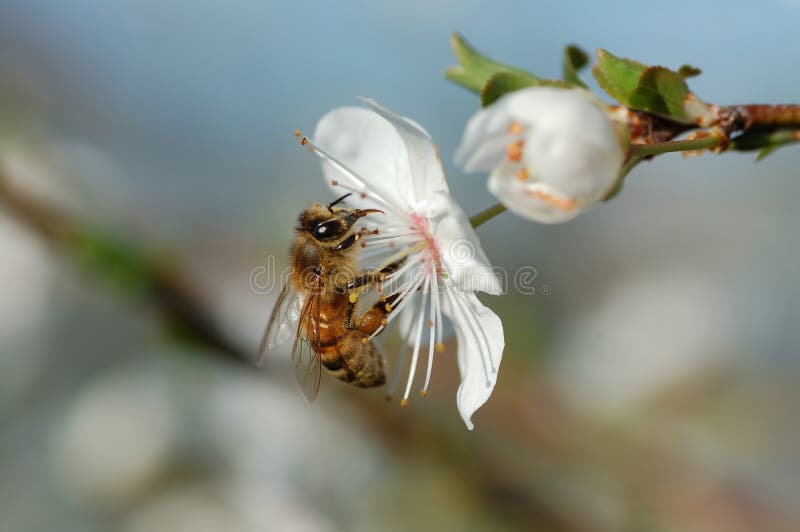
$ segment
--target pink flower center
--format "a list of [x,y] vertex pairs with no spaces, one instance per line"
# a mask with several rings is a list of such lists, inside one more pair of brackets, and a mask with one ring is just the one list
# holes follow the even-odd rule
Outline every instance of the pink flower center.
[[411,219],[413,223],[412,230],[418,232],[421,238],[428,244],[426,249],[428,252],[428,256],[423,258],[423,262],[432,264],[428,271],[428,275],[432,274],[434,267],[438,276],[443,272],[443,269],[440,252],[434,237],[430,231],[427,218],[415,213],[411,213]]

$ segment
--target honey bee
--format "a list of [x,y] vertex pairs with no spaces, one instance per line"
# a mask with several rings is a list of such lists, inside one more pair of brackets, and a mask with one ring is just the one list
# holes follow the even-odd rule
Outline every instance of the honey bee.
[[350,209],[334,207],[350,195],[346,194],[326,206],[318,204],[299,213],[295,230],[295,239],[290,249],[291,273],[275,304],[262,339],[259,357],[260,363],[266,351],[290,338],[295,324],[293,344],[291,354],[299,386],[306,399],[313,401],[319,391],[322,365],[339,379],[360,387],[375,387],[385,383],[384,358],[369,338],[384,324],[392,305],[384,298],[371,306],[364,314],[356,318],[356,299],[354,290],[378,282],[386,272],[361,271],[357,269],[357,242],[371,231],[364,228],[356,231],[353,226],[359,219],[370,214],[383,212],[377,209]]

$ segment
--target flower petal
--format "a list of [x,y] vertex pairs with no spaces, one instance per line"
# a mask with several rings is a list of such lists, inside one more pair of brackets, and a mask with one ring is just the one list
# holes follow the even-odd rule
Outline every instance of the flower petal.
[[[504,159],[506,146],[527,127],[531,125],[531,119],[541,119],[551,106],[554,99],[556,103],[564,90],[547,87],[533,87],[508,93],[489,106],[475,113],[468,121],[455,155],[455,163],[467,172],[488,172]],[[522,126],[521,130],[515,134],[511,130],[512,123]]]
[[[470,119],[456,159],[467,171],[492,169],[488,184],[490,191],[511,210],[529,219],[547,223],[558,223],[574,218],[588,206],[600,200],[614,186],[625,155],[611,121],[584,90],[546,87],[533,87],[508,94]],[[516,149],[519,156],[511,160],[507,149],[518,140],[523,141]]]
[[[360,191],[364,188],[360,181],[387,203],[408,210],[436,190],[447,190],[443,171],[436,148],[428,134],[417,124],[382,107],[372,100],[362,100],[371,108],[345,107],[335,109],[324,116],[318,124],[313,137],[314,144],[348,167],[356,176],[349,175],[330,161],[323,162],[323,169],[330,184],[335,181],[348,188]],[[334,187],[337,193],[343,189]]]
[[465,291],[480,291],[496,295],[502,293],[502,283],[490,263],[481,246],[479,238],[462,209],[449,194],[438,192],[430,195],[427,206],[427,214],[430,230],[436,241],[440,257],[447,274],[458,289]]
[[[342,107],[333,110],[324,115],[317,125],[313,138],[315,145],[329,153],[355,173],[354,177],[323,158],[323,170],[329,185],[333,182],[341,183],[345,187],[359,191],[369,189],[387,202],[401,208],[407,208],[408,200],[401,192],[411,186],[411,177],[405,145],[394,127],[384,119],[372,111],[357,107]],[[340,193],[343,189],[338,189],[334,186],[335,193]],[[358,198],[353,198],[353,203],[358,204]]]
[[404,297],[409,300],[406,307],[397,317],[397,326],[398,334],[409,344],[413,344],[412,331],[415,323],[414,314],[414,309],[418,308],[418,303],[417,299],[421,296],[415,292],[413,292]]
[[427,132],[413,120],[400,116],[380,105],[373,99],[359,98],[362,102],[393,125],[405,144],[407,152],[415,203],[421,201],[434,191],[448,191],[438,149]]
[[531,220],[543,223],[561,223],[573,219],[585,210],[589,203],[566,197],[549,185],[532,180],[519,180],[518,173],[522,168],[522,164],[505,161],[496,167],[489,177],[488,184],[489,191],[507,208],[518,215]]
[[[489,171],[505,159],[507,145],[523,137],[518,134],[512,134],[509,129],[513,123],[523,131],[526,144],[524,151],[525,160],[539,179],[552,184],[560,182],[562,192],[573,196],[586,194],[587,182],[593,185],[591,190],[604,187],[608,191],[624,158],[624,154],[610,120],[584,90],[547,87],[532,87],[507,94],[491,105],[475,114],[468,122],[460,145],[456,153],[456,163],[468,172]],[[569,182],[573,177],[586,174],[592,177],[576,183]]]
[[[590,103],[581,106],[577,105],[563,115],[563,122],[540,121],[530,135],[526,136],[526,143],[523,153],[523,162],[534,179],[549,184],[563,195],[592,202],[597,201],[614,185],[625,156],[619,143],[612,125],[602,112]],[[574,129],[565,127],[570,120],[581,123],[579,135]],[[583,135],[590,131],[596,131],[592,136]]]
[[459,411],[468,429],[473,430],[471,418],[474,412],[488,400],[496,383],[497,374],[504,347],[504,335],[501,321],[495,313],[481,303],[473,293],[449,289],[443,299],[443,310],[454,326],[458,343],[457,356],[461,380],[457,395],[457,403]]

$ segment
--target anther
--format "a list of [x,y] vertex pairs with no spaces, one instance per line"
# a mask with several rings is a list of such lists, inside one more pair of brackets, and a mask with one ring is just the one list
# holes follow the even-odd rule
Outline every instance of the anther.
[[556,196],[540,190],[533,190],[528,192],[530,195],[539,199],[550,205],[565,211],[569,211],[575,209],[578,205],[577,199],[569,198],[564,198]]
[[437,353],[441,353],[445,351],[445,347],[443,343],[442,342],[438,342],[435,346],[435,350]]
[[519,162],[522,158],[522,152],[523,140],[511,143],[507,146],[506,153],[508,159],[515,162]]
[[530,176],[530,175],[529,171],[525,168],[521,168],[517,171],[516,176],[518,180],[523,181],[527,180]]
[[392,307],[391,304],[387,303],[384,306],[386,312],[389,313],[392,311]]
[[301,134],[300,130],[296,129],[294,132],[295,137],[300,137],[301,135]]
[[302,146],[303,145],[304,146],[308,144],[308,139],[305,137],[303,137],[300,142]]
[[420,393],[422,397],[427,397],[428,393],[426,389],[422,389]]
[[338,186],[339,184],[337,180],[332,180],[331,182],[332,186]]
[[366,337],[364,337],[361,339],[361,343],[364,345],[367,345],[369,341],[368,340]]
[[513,122],[509,125],[508,129],[508,133],[513,134],[521,134],[523,131],[523,127],[521,123],[517,122]]
[[367,244],[366,241],[362,241],[361,243],[360,241],[360,246],[363,248],[365,248]]
[[356,293],[351,293],[349,296],[349,302],[353,304],[354,304],[357,302],[358,296]]
[[406,407],[408,404],[408,400],[404,398],[404,399],[401,400],[400,405],[402,407]]

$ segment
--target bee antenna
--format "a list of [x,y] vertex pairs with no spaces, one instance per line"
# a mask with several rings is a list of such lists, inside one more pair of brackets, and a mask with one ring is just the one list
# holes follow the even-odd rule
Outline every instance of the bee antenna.
[[332,208],[339,203],[344,200],[348,197],[352,195],[352,193],[347,193],[333,201],[333,202],[329,203],[327,207],[330,212],[333,212]]

